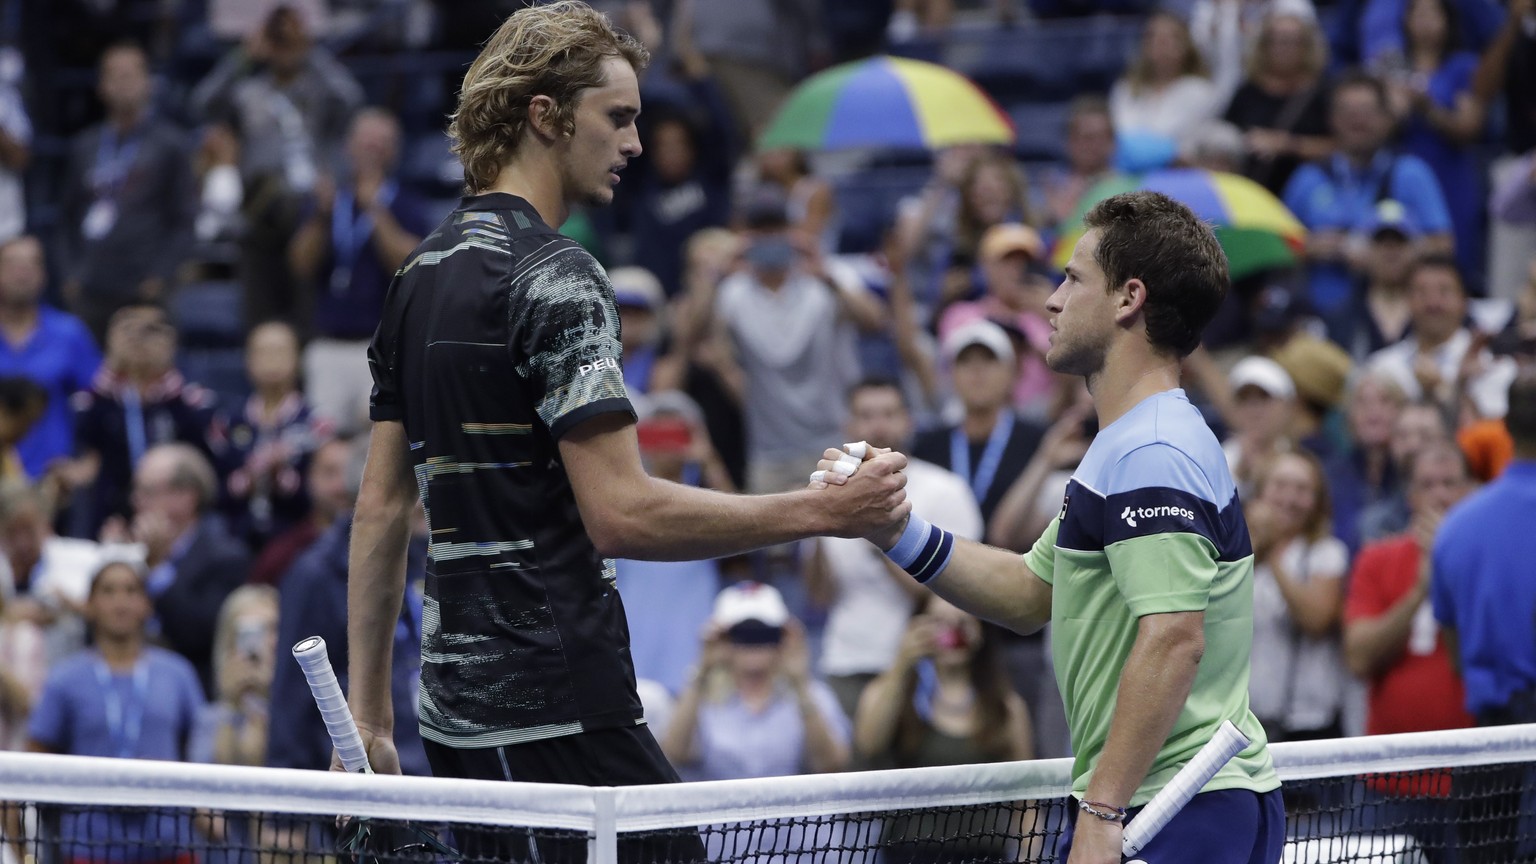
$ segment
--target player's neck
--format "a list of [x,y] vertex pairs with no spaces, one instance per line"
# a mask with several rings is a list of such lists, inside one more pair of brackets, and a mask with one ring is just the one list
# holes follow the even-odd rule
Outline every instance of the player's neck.
[[547,160],[542,160],[529,156],[509,162],[503,166],[494,183],[483,192],[511,194],[528,201],[547,225],[557,229],[566,221],[571,208],[564,196],[559,172],[554,164],[546,164]]
[[[1138,345],[1135,350],[1116,350],[1112,348],[1099,372],[1088,377],[1088,388],[1092,396],[1101,429],[1106,428],[1148,397],[1180,386],[1180,365],[1178,360],[1153,352]],[[1143,333],[1127,334],[1132,338],[1145,340]],[[1120,344],[1123,348],[1129,344],[1122,340]]]

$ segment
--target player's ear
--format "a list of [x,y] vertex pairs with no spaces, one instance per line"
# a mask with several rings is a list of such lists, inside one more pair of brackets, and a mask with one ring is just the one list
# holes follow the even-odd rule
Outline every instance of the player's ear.
[[1147,287],[1143,281],[1135,277],[1124,282],[1117,293],[1116,318],[1118,323],[1127,323],[1136,315],[1143,310],[1147,300]]
[[551,139],[560,137],[561,132],[556,117],[556,102],[552,97],[540,94],[530,97],[527,112],[527,122],[530,129],[542,138]]

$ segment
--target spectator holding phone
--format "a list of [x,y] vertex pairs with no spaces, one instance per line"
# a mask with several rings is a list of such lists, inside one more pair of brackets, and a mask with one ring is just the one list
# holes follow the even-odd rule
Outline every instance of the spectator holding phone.
[[189,761],[258,766],[265,764],[270,698],[277,644],[278,590],[266,585],[245,585],[230,594],[220,610],[215,631],[214,660],[214,700],[200,713],[188,747]]

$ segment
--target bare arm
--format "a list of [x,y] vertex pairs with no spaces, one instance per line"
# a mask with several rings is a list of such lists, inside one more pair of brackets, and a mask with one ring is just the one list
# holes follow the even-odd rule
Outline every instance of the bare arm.
[[1431,126],[1455,143],[1464,145],[1475,142],[1482,134],[1486,113],[1483,103],[1479,102],[1471,93],[1461,93],[1457,97],[1452,108],[1446,109],[1432,102],[1427,103],[1423,109],[1424,117]]
[[322,205],[327,209],[317,210],[298,229],[289,244],[287,252],[289,265],[295,277],[304,282],[313,281],[317,276],[330,243],[329,201]]
[[[394,719],[391,692],[391,667],[393,640],[403,601],[411,517],[418,498],[405,430],[400,422],[388,421],[373,424],[362,484],[354,512],[349,556],[348,619],[350,706],[359,728],[387,741],[393,735]],[[388,766],[375,764],[375,770],[388,770]]]
[[665,756],[674,764],[689,765],[697,763],[699,757],[696,740],[699,712],[710,672],[706,666],[701,664],[681,693],[660,743]]
[[1306,635],[1313,637],[1322,636],[1332,631],[1338,624],[1342,611],[1344,597],[1343,578],[1312,578],[1305,582],[1296,581],[1281,562],[1278,545],[1267,562],[1284,599],[1290,616],[1300,630]]
[[387,275],[392,274],[403,266],[410,255],[421,242],[421,238],[401,226],[389,209],[377,204],[370,209],[374,224],[371,244],[376,256]]
[[[1136,637],[1122,672],[1108,736],[1083,799],[1122,808],[1128,805],[1168,736],[1191,691],[1204,650],[1204,613],[1198,611],[1145,615],[1138,620]],[[1094,818],[1084,818],[1077,822],[1084,854],[1080,860],[1096,860],[1088,851],[1110,849],[1118,861],[1122,826]],[[1073,860],[1079,860],[1078,847],[1074,846]]]
[[905,705],[912,699],[916,682],[914,667],[924,657],[931,656],[935,649],[935,626],[926,615],[915,615],[909,622],[891,666],[870,682],[861,694],[854,718],[854,742],[856,751],[866,757],[878,757],[890,754],[894,746],[897,727]]
[[1415,615],[1428,596],[1429,555],[1422,555],[1419,571],[1420,578],[1409,592],[1382,614],[1373,617],[1357,619],[1346,624],[1343,632],[1343,649],[1346,662],[1353,674],[1364,680],[1370,680],[1384,671],[1386,667],[1400,656],[1408,644]]
[[1035,758],[1033,747],[1033,727],[1027,703],[1017,693],[1009,692],[1004,696],[1007,710],[1008,739],[1011,751],[1009,758],[1012,761],[1023,761]]
[[588,534],[604,556],[651,560],[694,560],[723,556],[818,535],[859,536],[904,518],[910,507],[903,490],[905,457],[888,453],[866,463],[848,485],[838,489],[806,490],[768,496],[740,496],[694,488],[651,478],[642,467],[633,423],[626,414],[608,413],[583,421],[561,439],[559,447]]
[[4,165],[8,169],[19,174],[25,170],[30,162],[30,150],[26,143],[8,133],[4,129],[0,129],[0,165]]
[[800,681],[792,687],[802,721],[805,739],[804,748],[805,764],[811,773],[832,773],[846,768],[850,755],[848,746],[834,736],[806,682]]
[[961,609],[1022,634],[1036,632],[1050,620],[1052,587],[1033,572],[1018,553],[956,537],[953,556],[945,570],[926,585],[929,589]]

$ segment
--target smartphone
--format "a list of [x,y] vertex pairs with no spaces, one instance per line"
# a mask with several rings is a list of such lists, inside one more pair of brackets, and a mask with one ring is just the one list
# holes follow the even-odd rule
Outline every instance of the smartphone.
[[936,635],[935,640],[938,647],[946,649],[965,648],[969,641],[965,630],[960,626],[956,625],[940,630]]
[[658,417],[642,421],[636,426],[640,449],[645,452],[683,453],[691,448],[693,441],[692,430],[685,419],[675,417]]

